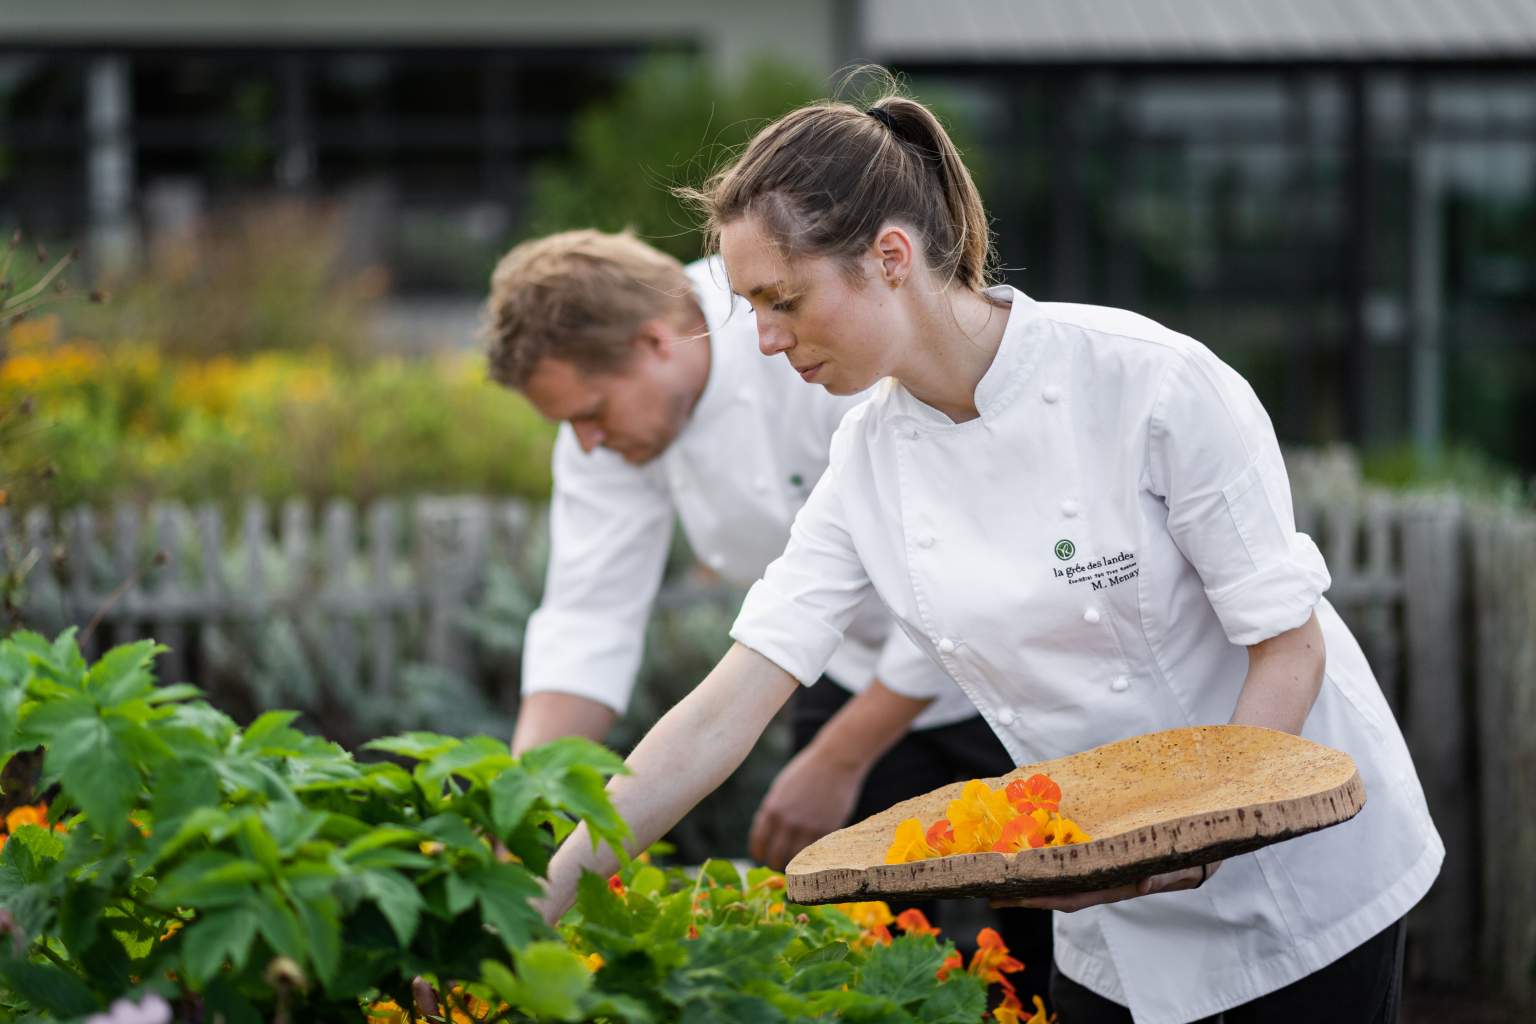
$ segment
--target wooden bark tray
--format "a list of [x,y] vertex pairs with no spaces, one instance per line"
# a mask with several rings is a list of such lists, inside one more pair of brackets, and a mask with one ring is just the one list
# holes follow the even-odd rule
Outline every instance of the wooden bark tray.
[[1061,811],[1094,839],[1088,843],[1030,849],[1014,854],[964,854],[893,865],[883,863],[898,822],[916,816],[926,827],[945,813],[949,801],[958,797],[964,783],[949,785],[901,803],[819,840],[796,856],[787,867],[787,895],[800,905],[866,900],[916,900],[940,897],[1010,897],[1056,895],[1121,885],[1156,873],[1218,860],[1346,821],[1361,811],[1366,795],[1353,760],[1346,754],[1287,733],[1250,726],[1223,725],[1183,728],[1141,735],[1054,760],[1022,766],[988,784],[996,787],[1041,771],[1059,783],[1063,792]]

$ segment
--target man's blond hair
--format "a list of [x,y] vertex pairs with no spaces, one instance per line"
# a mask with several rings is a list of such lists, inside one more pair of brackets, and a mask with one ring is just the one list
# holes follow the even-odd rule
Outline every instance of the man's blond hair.
[[594,230],[573,230],[518,244],[501,259],[491,276],[491,289],[484,313],[490,377],[505,386],[522,389],[542,358],[562,359],[589,373],[622,371],[633,351],[631,342],[644,322],[661,317],[684,327],[691,311],[696,313],[690,282],[679,260],[659,251],[627,232],[607,233]]

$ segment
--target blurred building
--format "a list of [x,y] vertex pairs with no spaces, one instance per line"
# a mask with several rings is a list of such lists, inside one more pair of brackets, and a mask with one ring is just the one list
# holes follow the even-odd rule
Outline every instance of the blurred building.
[[1212,0],[785,0],[769,5],[680,0],[568,0],[561,4],[481,0],[338,2],[0,0],[0,219],[48,236],[88,235],[99,261],[128,260],[140,232],[177,224],[214,202],[278,188],[376,204],[396,281],[421,291],[457,285],[516,230],[526,168],[565,147],[574,112],[606,96],[647,53],[694,53],[727,71],[767,52],[827,74],[853,58],[889,63],[968,114],[1009,280],[1037,296],[1130,306],[1208,341],[1255,382],[1286,439],[1470,444],[1531,470],[1536,463],[1536,5],[1526,0],[1274,0],[1255,4]]

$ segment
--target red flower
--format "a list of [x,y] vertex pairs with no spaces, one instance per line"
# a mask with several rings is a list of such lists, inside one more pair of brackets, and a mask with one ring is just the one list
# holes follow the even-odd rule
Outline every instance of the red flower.
[[608,887],[614,894],[622,898],[626,895],[626,889],[622,882],[619,874],[615,872],[608,880]]

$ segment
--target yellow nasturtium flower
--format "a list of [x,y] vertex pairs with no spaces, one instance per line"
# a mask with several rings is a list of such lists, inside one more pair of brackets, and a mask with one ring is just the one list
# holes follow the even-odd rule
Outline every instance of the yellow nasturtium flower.
[[1068,818],[1054,817],[1045,826],[1046,845],[1055,846],[1089,842],[1091,839],[1075,822]]
[[1001,837],[1004,827],[1017,815],[1003,790],[992,790],[983,780],[972,780],[966,784],[959,799],[949,802],[946,815],[954,831],[954,853],[969,853],[990,851]]
[[850,918],[860,927],[867,930],[891,925],[896,919],[888,905],[882,901],[871,901],[839,904],[835,906]]
[[896,829],[894,839],[886,854],[885,864],[897,864],[922,860],[936,856],[937,852],[926,841],[924,828],[919,819],[909,818],[900,822]]

